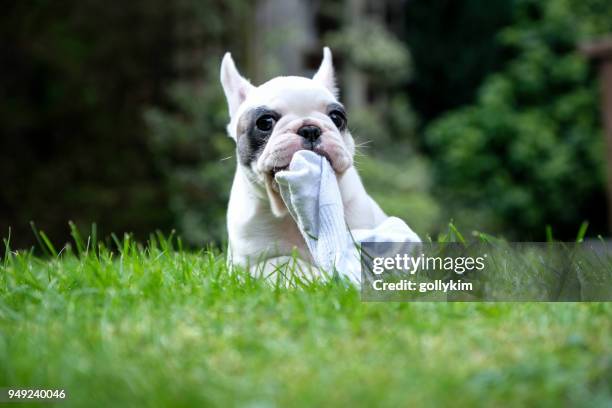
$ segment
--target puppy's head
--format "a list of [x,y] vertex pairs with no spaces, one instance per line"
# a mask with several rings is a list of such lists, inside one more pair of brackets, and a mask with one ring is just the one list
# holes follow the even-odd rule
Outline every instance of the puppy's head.
[[278,187],[274,179],[275,173],[287,168],[295,152],[306,149],[314,151],[327,159],[337,174],[343,174],[353,163],[354,143],[347,127],[347,118],[344,107],[338,102],[331,51],[326,47],[321,65],[316,74],[311,78],[292,76],[278,77],[256,87],[240,75],[229,53],[224,56],[221,67],[221,82],[228,102],[230,117],[228,133],[237,143],[238,164],[243,167],[252,181],[266,188],[272,210],[278,216],[284,215],[287,210],[278,193]]

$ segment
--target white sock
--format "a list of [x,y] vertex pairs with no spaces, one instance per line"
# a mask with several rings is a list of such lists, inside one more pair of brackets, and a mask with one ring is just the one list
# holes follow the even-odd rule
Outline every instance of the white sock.
[[400,218],[390,217],[374,228],[349,231],[344,216],[344,210],[339,188],[335,173],[326,159],[312,151],[302,150],[294,154],[288,170],[279,172],[275,176],[282,198],[299,229],[317,266],[327,272],[337,272],[358,283],[361,277],[361,264],[358,247],[358,243],[366,241],[373,242],[420,242],[419,237]]
[[345,221],[342,201],[335,174],[328,161],[324,158],[311,151],[304,150],[296,153],[293,157],[288,171],[283,171],[276,174],[276,181],[278,182],[281,195],[290,213],[295,220],[317,265],[324,270],[331,271],[338,267],[338,263],[342,258],[350,241],[350,236]]

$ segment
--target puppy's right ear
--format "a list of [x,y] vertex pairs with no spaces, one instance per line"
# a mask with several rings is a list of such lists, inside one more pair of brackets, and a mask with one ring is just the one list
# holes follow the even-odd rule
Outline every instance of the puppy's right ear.
[[235,64],[229,52],[224,55],[221,66],[220,75],[221,82],[224,90],[228,105],[230,117],[233,117],[239,107],[246,98],[248,94],[254,87],[249,81],[242,77],[236,68]]

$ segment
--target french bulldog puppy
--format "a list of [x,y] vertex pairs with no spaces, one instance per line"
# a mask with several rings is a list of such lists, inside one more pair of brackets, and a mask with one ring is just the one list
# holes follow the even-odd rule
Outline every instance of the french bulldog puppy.
[[237,163],[227,214],[230,261],[235,264],[246,266],[275,259],[286,259],[296,251],[305,261],[313,261],[299,230],[281,198],[274,176],[277,172],[287,168],[295,152],[304,149],[312,150],[329,161],[337,177],[347,224],[350,229],[374,228],[388,217],[367,193],[353,164],[355,144],[348,127],[347,113],[338,98],[331,51],[325,46],[321,65],[313,77],[283,76],[274,78],[259,86],[254,86],[238,72],[230,53],[225,53],[220,70],[221,82],[228,102],[230,121],[227,127],[229,136],[236,141]]

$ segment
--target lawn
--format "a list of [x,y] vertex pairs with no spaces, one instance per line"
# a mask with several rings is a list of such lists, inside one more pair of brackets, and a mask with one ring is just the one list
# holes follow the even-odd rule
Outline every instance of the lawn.
[[47,256],[35,256],[30,252],[5,252],[0,263],[0,386],[63,388],[70,397],[60,406],[375,406],[612,406],[612,303],[362,303],[357,289],[340,282],[296,282],[292,285],[280,285],[228,272],[223,254],[215,250],[185,251],[163,239],[152,239],[145,247],[124,239],[113,252],[94,244],[88,245],[78,238],[77,244],[58,253],[49,243]]

